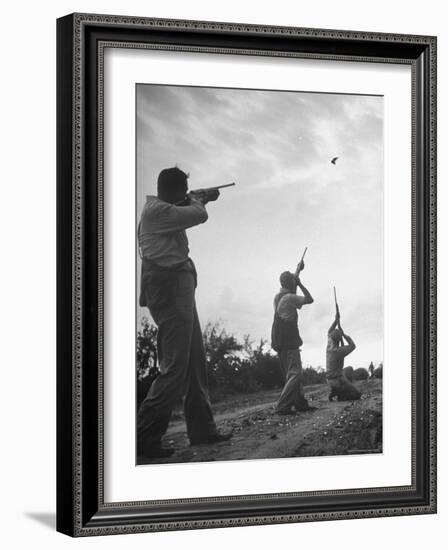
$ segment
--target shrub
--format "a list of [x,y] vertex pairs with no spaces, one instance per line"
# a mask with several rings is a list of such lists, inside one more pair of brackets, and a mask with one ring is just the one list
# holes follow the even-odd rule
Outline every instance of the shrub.
[[303,384],[304,386],[308,385],[324,383],[326,382],[326,376],[324,371],[319,372],[315,369],[311,367],[307,367],[303,369]]
[[356,380],[364,380],[368,379],[369,375],[367,369],[360,367],[362,368],[358,368],[353,371],[353,379]]
[[[244,336],[242,343],[232,334],[228,333],[219,323],[208,323],[203,332],[203,340],[207,363],[207,372],[210,392],[213,402],[233,394],[242,394],[253,393],[261,390],[281,389],[284,383],[278,355],[274,353],[263,339],[255,348],[249,336]],[[159,372],[157,365],[157,329],[145,316],[141,322],[141,326],[137,334],[136,358],[137,370],[137,408],[141,403]],[[322,368],[317,370],[307,366],[303,371],[303,385],[326,383],[325,372]]]
[[267,390],[282,387],[284,383],[283,376],[281,371],[279,358],[268,353],[261,353],[254,356],[253,371],[253,375],[263,390]]
[[148,318],[142,317],[140,329],[137,333],[136,344],[136,355],[137,399],[137,409],[146,395],[153,381],[159,375],[159,370],[157,367],[158,356],[157,351],[157,328],[149,322]]
[[373,377],[377,379],[382,379],[383,375],[383,368],[381,364],[380,366],[375,369],[373,373]]

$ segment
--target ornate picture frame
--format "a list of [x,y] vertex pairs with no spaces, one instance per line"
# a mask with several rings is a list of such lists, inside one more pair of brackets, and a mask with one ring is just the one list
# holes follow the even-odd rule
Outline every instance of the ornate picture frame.
[[[71,536],[84,536],[249,525],[436,513],[436,37],[211,22],[84,14],[73,14],[57,20],[57,255],[58,330],[57,371],[57,530]],[[104,50],[110,46],[128,49],[150,48],[158,50],[310,59],[410,65],[412,73],[412,159],[412,282],[412,365],[412,481],[411,485],[312,491],[154,500],[149,493],[145,501],[106,502],[104,498],[104,449],[103,445],[104,377],[104,262],[104,183],[103,179],[104,129]]]

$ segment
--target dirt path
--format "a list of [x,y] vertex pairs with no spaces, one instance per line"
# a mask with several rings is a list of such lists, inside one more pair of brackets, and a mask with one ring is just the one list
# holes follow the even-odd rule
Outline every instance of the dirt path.
[[[275,414],[275,402],[278,396],[278,391],[262,392],[255,394],[227,400],[214,406],[215,416],[219,429],[225,430],[233,429],[233,438],[224,443],[190,446],[185,430],[185,424],[179,413],[172,422],[162,443],[167,446],[173,446],[176,450],[173,456],[163,462],[180,462],[253,459],[301,456],[319,456],[326,455],[382,452],[382,391],[381,380],[369,380],[355,383],[363,394],[359,402],[328,402],[328,388],[325,384],[305,387],[305,394],[311,405],[317,407],[316,411],[303,412],[296,415],[282,416]],[[160,460],[140,462],[161,462]]]

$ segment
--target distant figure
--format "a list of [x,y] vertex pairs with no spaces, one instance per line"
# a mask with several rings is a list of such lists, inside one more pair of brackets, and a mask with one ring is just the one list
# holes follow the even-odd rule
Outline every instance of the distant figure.
[[374,367],[373,362],[371,362],[368,369],[370,374],[370,378],[373,378],[374,376],[374,369],[375,371]]
[[[272,348],[278,353],[285,384],[276,407],[276,413],[281,414],[293,414],[297,411],[315,410],[315,407],[310,407],[303,393],[303,380],[300,348],[303,343],[299,333],[298,324],[298,310],[304,305],[313,303],[313,298],[305,286],[301,283],[299,275],[304,268],[303,259],[298,265],[295,275],[289,271],[283,272],[280,276],[281,289],[274,299],[274,319],[272,329]],[[303,296],[296,295],[297,285],[301,289]]]
[[331,161],[332,164],[335,165],[336,165],[336,161],[340,158],[338,157],[334,157]]
[[382,379],[383,375],[383,365],[381,362],[378,367],[375,369],[374,370],[373,377],[377,379]]
[[[344,374],[344,358],[352,352],[356,347],[354,341],[347,335],[342,330],[340,326],[340,316],[338,308],[335,319],[328,331],[328,339],[326,355],[326,374],[328,383],[331,389],[329,396],[331,402],[336,396],[339,401],[360,400],[361,394],[353,385]],[[344,337],[348,344],[344,346]]]

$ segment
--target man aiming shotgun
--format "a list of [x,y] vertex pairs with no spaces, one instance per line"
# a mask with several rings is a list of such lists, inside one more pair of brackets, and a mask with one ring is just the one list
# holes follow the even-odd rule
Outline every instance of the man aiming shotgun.
[[[283,272],[280,276],[281,289],[274,299],[274,317],[271,336],[272,336],[271,346],[278,353],[285,384],[276,407],[276,413],[281,414],[293,414],[298,411],[314,410],[316,407],[310,407],[303,393],[302,367],[300,349],[303,342],[300,336],[298,326],[298,310],[304,305],[313,303],[313,298],[308,290],[302,283],[300,279],[300,273],[305,268],[304,259],[306,248],[294,274],[288,271]],[[304,296],[297,296],[297,285],[302,292]]]
[[183,394],[187,433],[191,444],[212,443],[229,440],[232,432],[222,433],[217,431],[208,396],[206,362],[202,334],[195,303],[196,273],[195,266],[190,258],[186,229],[207,222],[208,216],[205,206],[208,202],[218,200],[219,188],[204,189],[188,193],[187,174],[175,167],[161,170],[157,183],[157,196],[148,196],[141,215],[138,236],[142,259],[140,306],[147,307],[158,328],[157,345],[160,362],[160,375],[155,379],[140,406],[137,417],[137,455],[149,458],[165,458],[173,454],[173,449],[161,447],[161,439],[167,429],[173,408]]
[[[344,358],[352,352],[356,347],[354,341],[342,330],[340,322],[340,315],[335,286],[334,293],[336,313],[335,318],[328,331],[328,340],[326,354],[326,373],[327,381],[331,389],[329,396],[331,402],[336,396],[339,401],[354,400],[360,400],[361,394],[347,378],[344,374]],[[347,343],[344,343],[344,338]]]

